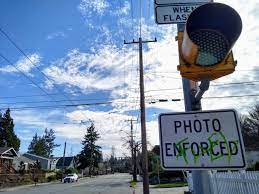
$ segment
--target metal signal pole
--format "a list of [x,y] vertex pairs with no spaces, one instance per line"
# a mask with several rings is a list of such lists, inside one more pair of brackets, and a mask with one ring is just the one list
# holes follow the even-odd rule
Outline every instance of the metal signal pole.
[[139,46],[139,70],[140,76],[139,74],[140,82],[139,80],[140,90],[140,99],[141,119],[141,132],[142,152],[142,162],[143,182],[143,194],[149,194],[149,186],[148,167],[148,154],[147,149],[146,132],[146,128],[145,109],[145,104],[144,85],[144,77],[143,58],[143,43],[157,42],[156,37],[155,40],[148,41],[150,40],[145,41],[144,42],[140,36],[139,41],[132,40],[134,41],[130,42],[126,42],[124,39],[124,44],[138,44]]
[[[209,85],[209,83],[205,80],[203,81],[199,87],[197,82],[189,80],[189,79],[183,77],[182,79],[184,98],[185,106],[185,110],[186,112],[191,111],[197,111],[202,109],[201,103],[200,100],[202,96],[203,93],[208,89]],[[192,176],[193,184],[194,194],[211,194],[212,192],[211,186],[210,182],[209,171],[205,170],[193,170],[192,172]],[[184,31],[185,25],[181,24],[177,25],[178,32],[180,32]]]

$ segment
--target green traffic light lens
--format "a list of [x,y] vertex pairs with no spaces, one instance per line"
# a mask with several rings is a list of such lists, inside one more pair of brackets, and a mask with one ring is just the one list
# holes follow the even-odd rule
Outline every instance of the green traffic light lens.
[[[184,38],[183,45],[188,47],[188,42],[189,40],[196,45],[198,49],[196,53],[191,54],[192,59],[187,62],[193,63],[197,65],[204,66],[212,66],[221,62],[225,59],[231,50],[239,36],[241,32],[242,28],[242,21],[238,13],[231,7],[227,5],[220,3],[207,3],[195,9],[190,15],[186,23],[186,32],[188,38]],[[182,54],[188,57],[190,49],[184,49],[187,53]]]
[[190,37],[193,42],[197,45],[199,50],[198,55],[196,59],[196,64],[198,65],[205,66],[209,66],[214,65],[218,63],[223,60],[227,53],[229,48],[229,45],[225,37],[220,33],[214,30],[202,29],[201,30],[197,30],[190,33]]

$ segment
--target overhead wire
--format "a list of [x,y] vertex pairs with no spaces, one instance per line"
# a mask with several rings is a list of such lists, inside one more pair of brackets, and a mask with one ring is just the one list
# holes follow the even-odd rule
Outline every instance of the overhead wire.
[[181,80],[181,77],[174,77],[168,76],[160,75],[155,72],[153,73],[149,72],[144,74],[146,75],[150,74],[155,76],[156,77],[161,77],[166,78],[177,79]]
[[[36,106],[18,107],[4,107],[0,108],[0,110],[9,108],[12,110],[16,110],[33,109],[43,109],[56,108],[73,107],[78,106],[76,107],[83,106],[91,106],[106,105],[114,103],[113,101],[108,101],[104,102],[100,102],[90,103],[86,103],[70,104],[55,105],[43,106]],[[201,99],[216,99],[231,98],[235,98],[252,97],[259,97],[259,94],[247,94],[243,95],[238,95],[220,96],[216,96],[204,97]],[[139,101],[128,101],[126,102],[135,104]],[[118,101],[115,103],[124,103],[124,101]],[[183,98],[178,99],[181,100],[183,100]]]
[[[124,43],[122,47],[123,53],[123,82],[124,80],[123,87],[123,94],[125,98],[127,94],[126,93],[126,84],[127,86],[126,81],[126,56],[125,47]],[[122,32],[123,40],[125,40],[125,32],[123,27],[122,22],[119,21],[119,27],[122,29],[118,31]],[[124,9],[122,7],[122,0],[119,0],[120,10]],[[125,108],[126,106],[126,101],[125,103]]]
[[[43,72],[39,69],[31,59],[23,50],[20,46],[19,47],[17,43],[15,43],[15,42],[0,26],[0,31],[12,44],[16,49],[22,53],[24,57],[28,59],[31,64],[40,72],[43,76],[44,77],[49,81],[52,82],[53,86],[57,89],[57,91],[61,94],[67,99],[69,100],[71,104],[73,104],[73,100],[72,102],[71,99],[63,92],[62,92],[60,88],[55,85],[53,80]],[[83,114],[81,110],[80,111],[83,116],[87,116],[84,114]]]
[[[222,82],[214,82],[216,83],[209,86],[211,87],[223,86],[240,85],[257,85],[255,84],[259,83],[259,80],[254,80],[256,81],[237,82],[228,83]],[[0,96],[1,99],[24,98],[38,97],[45,96],[51,96],[60,95],[60,93],[45,93],[43,94],[27,95],[9,96]],[[176,90],[183,89],[180,87],[178,88],[164,88],[151,90],[147,90],[145,91],[146,93],[154,91],[174,90]],[[88,98],[85,100],[104,100],[106,99],[100,98]],[[67,93],[70,94],[78,94],[82,92],[70,92],[72,93]],[[130,90],[135,89],[133,90],[137,90],[140,88],[127,88]],[[109,90],[100,90],[103,91],[111,91]],[[71,99],[74,101],[76,101],[76,99]],[[131,84],[133,79],[133,77],[131,80]],[[129,98],[134,98],[132,97],[126,97]],[[36,81],[35,83],[37,83]],[[34,84],[33,82],[32,84]],[[112,98],[111,100],[113,100]]]
[[139,36],[141,39],[142,35],[142,0],[139,0]]
[[[13,107],[3,107],[1,108],[0,106],[0,109],[5,109],[10,108],[11,110],[15,110],[30,109],[34,109],[36,108],[41,109],[58,108],[62,108],[66,107],[67,108],[71,107],[88,106],[106,105],[108,105],[116,102],[110,101],[105,101],[107,102],[102,102],[86,103],[70,104],[54,105],[39,106],[35,106]],[[124,103],[124,101],[118,101],[115,103]],[[134,103],[137,101],[128,101],[128,103]]]
[[[159,71],[161,72],[157,71],[155,72],[149,71],[146,72],[150,73],[165,74],[180,74],[180,72],[178,71],[161,71],[163,72]],[[259,69],[246,69],[248,70],[244,69],[235,69],[235,72],[250,72],[259,71]]]
[[[43,103],[47,103],[51,101],[46,101],[42,100],[44,101],[24,101],[14,102],[8,103],[4,102],[0,102],[0,104],[4,104],[6,105],[11,104],[9,105],[20,104],[30,104]],[[120,101],[127,100],[122,98],[120,99],[111,98],[103,99],[104,98],[96,99],[92,98],[92,99],[87,98],[85,99],[73,99],[73,101],[77,101],[78,102],[83,101],[87,101],[102,100],[111,101],[115,102],[119,100],[119,101],[122,100]],[[69,100],[57,100],[54,102],[66,102]],[[132,101],[133,100],[135,99],[136,100],[140,99],[138,97],[134,98],[135,97],[131,97]]]
[[1,53],[0,52],[0,57],[4,59],[8,64],[12,66],[20,73],[32,83],[38,88],[45,94],[50,97],[53,101],[54,103],[55,101],[55,99],[51,96],[41,87],[32,79],[28,76],[22,71],[17,67],[8,59]]

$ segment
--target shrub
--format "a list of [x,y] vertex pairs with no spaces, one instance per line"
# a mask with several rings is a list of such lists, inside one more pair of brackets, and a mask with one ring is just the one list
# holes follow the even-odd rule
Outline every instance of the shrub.
[[54,175],[47,177],[47,181],[50,182],[56,180],[56,176]]
[[74,168],[69,168],[65,170],[65,174],[67,174],[78,173],[78,170]]
[[61,179],[62,177],[62,171],[57,171],[56,174],[56,179]]

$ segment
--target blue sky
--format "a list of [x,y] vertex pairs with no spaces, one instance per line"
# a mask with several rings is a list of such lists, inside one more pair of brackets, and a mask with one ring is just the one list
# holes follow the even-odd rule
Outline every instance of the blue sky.
[[[121,156],[128,153],[121,140],[121,136],[126,136],[126,132],[130,130],[128,119],[133,118],[139,118],[138,69],[138,56],[137,45],[125,46],[123,40],[130,41],[139,37],[140,10],[140,1],[130,0],[120,0],[116,1],[106,0],[75,0],[71,1],[31,0],[22,1],[14,0],[2,0],[0,8],[0,55],[0,85],[1,89],[0,100],[0,109],[4,112],[6,107],[10,107],[15,124],[15,130],[22,142],[21,147],[21,152],[25,152],[34,133],[42,134],[45,128],[52,128],[56,131],[57,143],[69,142],[67,154],[76,154],[80,149],[80,143],[88,125],[89,119],[93,120],[102,137],[98,143],[103,147],[103,151],[106,156],[110,154],[111,146],[115,146],[117,155]],[[152,0],[142,0],[141,8],[142,12],[142,39],[152,39],[157,36],[158,42],[145,45],[144,52],[148,139],[151,145],[158,144],[158,136],[157,115],[162,112],[184,111],[183,101],[149,104],[149,102],[164,99],[182,98],[181,78],[176,68],[178,61],[177,44],[174,40],[176,33],[176,25],[159,25],[155,24]],[[239,0],[233,1],[227,0],[222,2],[234,7],[240,14],[244,24],[242,33],[234,49],[234,55],[238,62],[237,71],[230,75],[212,82],[210,90],[206,93],[204,97],[222,97],[226,96],[258,94],[258,80],[259,24],[258,2]],[[203,109],[211,109],[234,108],[245,114],[258,100],[258,96],[253,97],[203,99]],[[56,106],[86,103],[104,103],[100,105],[67,107],[63,108]],[[139,138],[140,132],[139,121],[134,124],[135,132]],[[26,54],[27,58],[8,39],[4,33]],[[55,150],[55,155],[61,155],[63,146]],[[232,83],[252,82],[248,84],[234,84]],[[23,107],[35,107],[28,109]],[[49,106],[44,108],[39,106]]]

